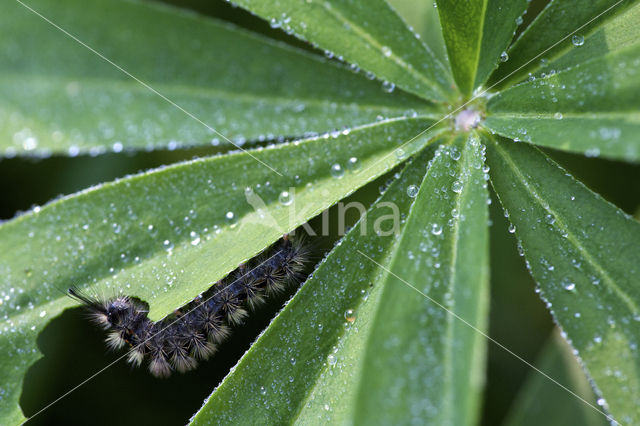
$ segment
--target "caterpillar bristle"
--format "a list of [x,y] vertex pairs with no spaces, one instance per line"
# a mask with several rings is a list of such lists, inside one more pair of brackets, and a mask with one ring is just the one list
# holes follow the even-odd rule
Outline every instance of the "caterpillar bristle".
[[136,346],[131,348],[127,354],[127,362],[136,367],[139,367],[142,363],[144,359],[145,355],[144,346]]
[[237,271],[215,284],[207,291],[165,319],[155,322],[149,320],[147,305],[124,294],[105,300],[90,296],[74,286],[68,289],[68,295],[85,306],[92,321],[108,331],[106,342],[108,349],[118,350],[129,344],[127,362],[135,367],[139,366],[147,359],[149,372],[158,378],[168,377],[174,370],[182,373],[195,369],[199,360],[205,360],[215,353],[217,344],[225,340],[230,332],[229,326],[241,324],[248,315],[248,309],[254,309],[265,301],[266,297],[283,291],[288,284],[299,282],[302,278],[308,259],[307,247],[300,239],[285,235],[280,243],[276,243],[268,252],[239,267]]

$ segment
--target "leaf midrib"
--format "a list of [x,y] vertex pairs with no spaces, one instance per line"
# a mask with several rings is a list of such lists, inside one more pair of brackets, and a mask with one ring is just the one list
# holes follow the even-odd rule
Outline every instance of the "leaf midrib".
[[484,39],[484,28],[486,17],[486,13],[488,0],[484,0],[482,6],[481,16],[479,22],[477,42],[477,46],[475,58],[475,65],[473,68],[473,74],[470,83],[470,88],[472,92],[475,86],[478,73],[478,68],[480,63],[481,55],[482,44]]
[[[452,413],[454,395],[453,374],[453,365],[451,361],[453,357],[453,350],[454,324],[456,319],[451,312],[456,312],[455,304],[456,300],[455,293],[455,288],[457,272],[457,258],[460,235],[459,235],[462,212],[461,210],[463,193],[456,195],[456,208],[459,213],[458,217],[454,223],[453,232],[453,237],[451,247],[451,258],[449,280],[449,291],[453,294],[451,306],[448,306],[449,312],[446,313],[447,321],[445,352],[443,358],[443,363],[445,367],[443,400],[444,406],[443,410],[447,415],[443,415],[443,420],[452,420]],[[461,172],[468,159],[468,154],[465,148],[463,148],[464,161],[458,161],[458,176],[461,176]],[[468,193],[468,185],[463,184],[464,194]],[[450,144],[456,139],[452,138],[449,142]]]

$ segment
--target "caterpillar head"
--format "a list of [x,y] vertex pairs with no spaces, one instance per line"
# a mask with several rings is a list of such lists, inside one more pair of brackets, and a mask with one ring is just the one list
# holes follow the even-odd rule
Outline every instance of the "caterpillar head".
[[110,300],[101,301],[84,293],[75,287],[67,289],[70,297],[80,302],[89,310],[91,319],[96,323],[106,329],[117,328],[125,323],[134,308],[129,297],[125,296],[120,296]]

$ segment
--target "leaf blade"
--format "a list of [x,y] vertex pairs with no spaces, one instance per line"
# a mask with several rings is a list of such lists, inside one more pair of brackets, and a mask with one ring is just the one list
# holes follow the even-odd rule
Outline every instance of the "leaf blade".
[[602,155],[609,158],[636,161],[640,160],[640,146],[636,136],[640,128],[640,116],[637,111],[639,105],[640,87],[640,74],[636,65],[640,62],[640,44],[636,44],[556,73],[510,88],[494,96],[487,104],[486,127],[504,136],[521,139],[535,144],[593,156]]
[[286,31],[311,42],[348,62],[372,73],[380,79],[388,81],[409,92],[424,98],[435,101],[445,101],[451,97],[451,82],[445,69],[428,48],[421,43],[384,0],[342,2],[335,0],[320,2],[308,2],[301,6],[296,0],[284,0],[277,2],[261,2],[253,0],[239,0],[239,5],[268,20],[275,26],[281,27]]
[[[481,169],[483,160],[478,139],[474,134],[468,140],[465,135],[452,140],[451,147],[437,151],[429,169],[390,263],[383,293],[384,300],[375,319],[375,331],[368,340],[371,348],[386,348],[382,353],[367,352],[364,363],[368,373],[363,375],[357,417],[364,422],[392,422],[410,415],[429,423],[446,424],[475,424],[479,410],[479,398],[483,384],[485,340],[481,330],[486,331],[488,306],[488,274],[487,199],[486,184]],[[416,323],[421,325],[414,333],[401,333],[402,327]],[[388,365],[400,365],[392,370]]]
[[[598,389],[608,404],[608,410],[618,422],[633,423],[638,417],[637,406],[640,399],[640,375],[637,368],[639,361],[637,346],[639,336],[636,328],[640,298],[633,278],[637,263],[640,226],[618,209],[590,191],[535,148],[525,144],[516,144],[488,137],[488,158],[493,172],[491,180],[503,206],[508,212],[529,264],[530,271],[540,286],[541,294],[577,352]],[[607,307],[616,307],[616,311],[608,312]]]
[[381,86],[317,56],[222,22],[152,3],[98,0],[89,7],[77,0],[66,0],[57,6],[38,0],[29,4],[38,12],[141,81],[135,80],[17,3],[10,4],[0,18],[0,153],[4,156],[99,153],[103,152],[231,143],[226,138],[238,145],[251,141],[306,135],[372,122],[378,117],[402,116],[412,110],[424,112],[434,108],[423,101],[403,93],[386,93]]
[[501,54],[507,47],[517,27],[516,19],[524,13],[528,4],[525,0],[502,2],[498,0],[480,0],[468,2],[458,2],[451,0],[439,0],[437,3],[445,40],[455,79],[462,92],[467,98],[471,96],[473,90],[482,85],[498,65]]
[[[544,415],[546,424],[550,426],[559,426],[571,423],[594,426],[598,425],[603,426],[608,424],[606,417],[594,410],[559,387],[537,372],[532,371],[526,379],[513,404],[507,415],[505,426],[526,426],[539,424],[539,419]],[[596,398],[584,373],[571,351],[570,345],[564,340],[556,329],[547,341],[536,361],[536,365],[539,369],[576,392],[582,398],[596,406]]]
[[571,36],[577,28],[581,28],[579,36],[589,32],[600,25],[612,16],[621,11],[633,1],[622,0],[599,0],[590,2],[586,4],[578,0],[552,0],[524,31],[508,50],[509,60],[501,65],[492,78],[492,85],[497,84],[499,88],[506,87],[524,79],[529,72],[536,72],[541,66],[538,56],[542,54],[544,59],[553,58],[571,48]]

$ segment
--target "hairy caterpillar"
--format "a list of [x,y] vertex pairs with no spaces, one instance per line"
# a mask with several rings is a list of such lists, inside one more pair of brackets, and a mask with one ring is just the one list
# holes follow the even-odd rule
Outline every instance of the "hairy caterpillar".
[[307,250],[300,241],[292,241],[286,234],[281,242],[277,243],[256,259],[241,267],[226,278],[218,282],[183,308],[155,323],[147,317],[146,305],[127,296],[120,296],[102,301],[87,295],[74,287],[68,289],[69,296],[80,302],[89,310],[91,319],[107,331],[106,345],[114,351],[129,345],[128,363],[139,367],[147,358],[149,371],[156,377],[168,377],[174,370],[185,372],[195,368],[198,360],[205,360],[215,352],[217,345],[229,335],[229,326],[239,324],[247,314],[246,306],[252,308],[263,301],[265,296],[281,291],[289,283],[298,282],[302,277],[302,272],[308,259]]

